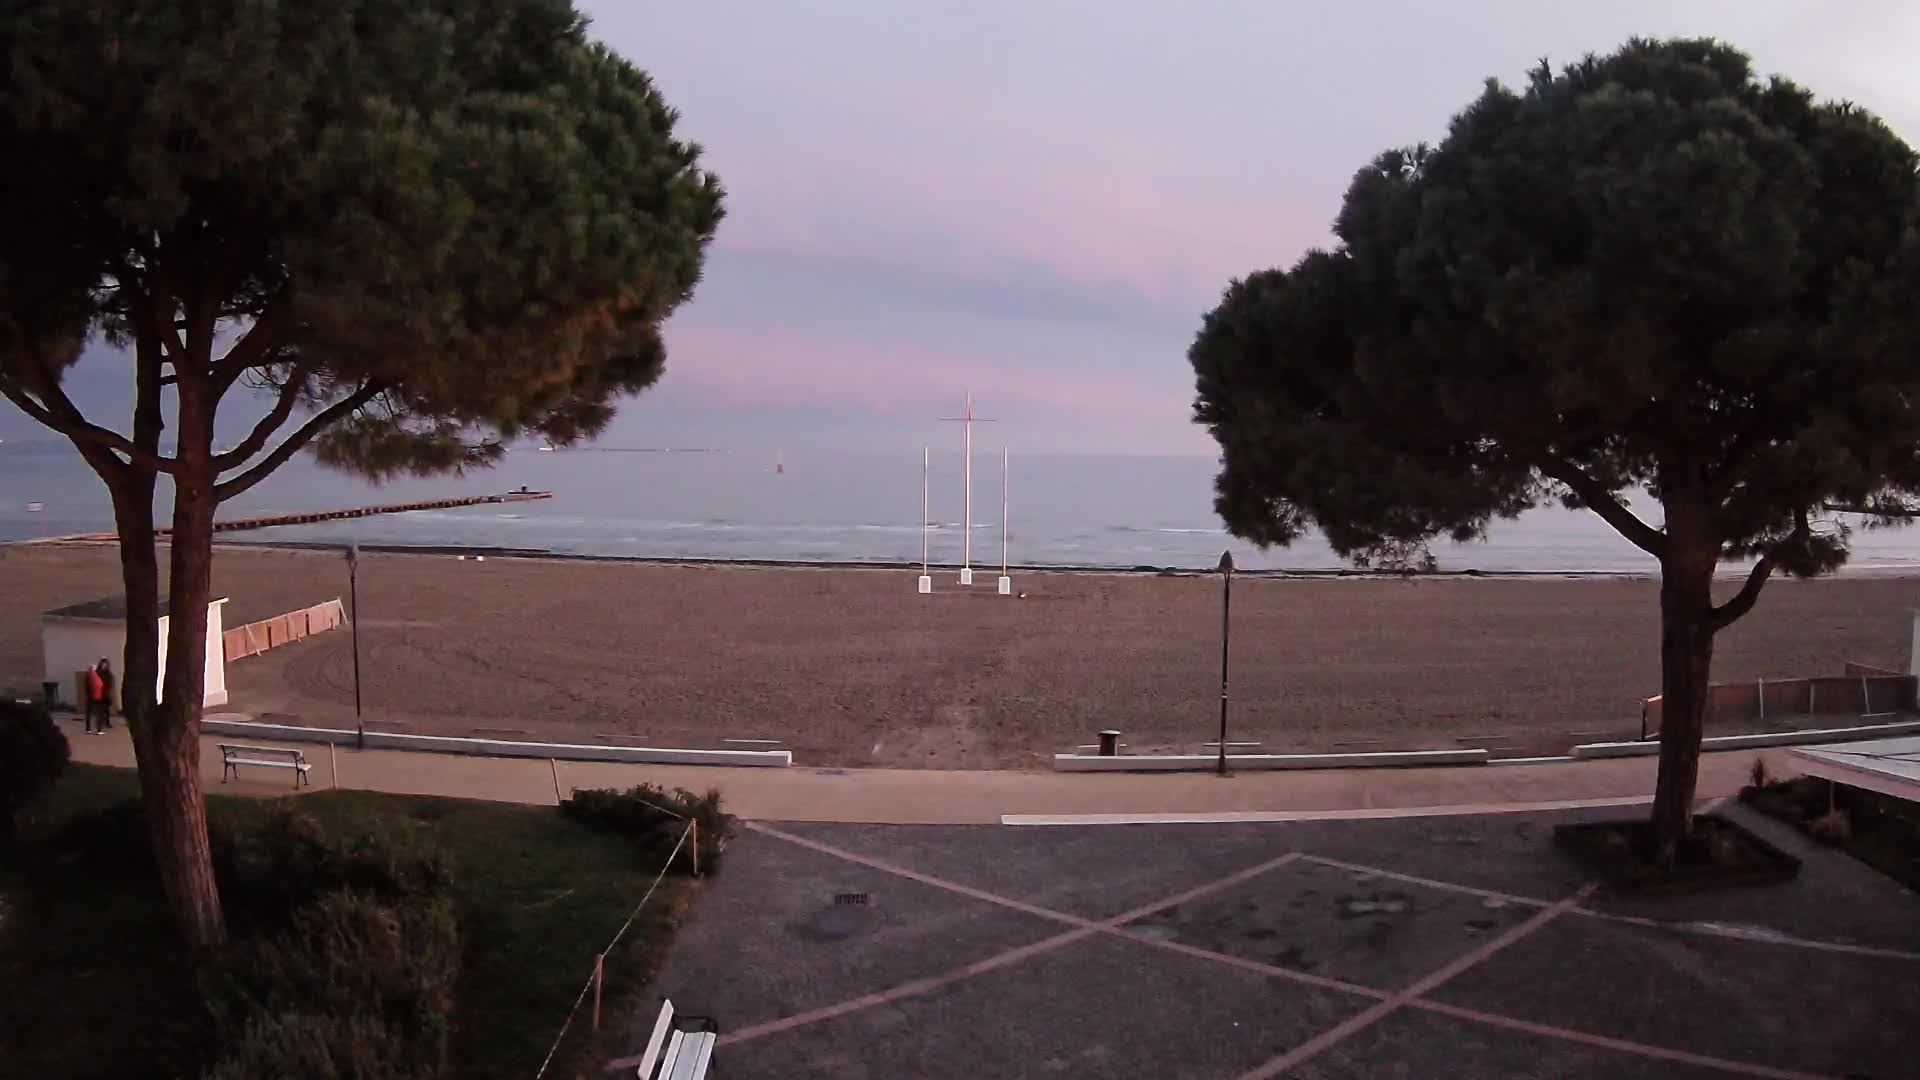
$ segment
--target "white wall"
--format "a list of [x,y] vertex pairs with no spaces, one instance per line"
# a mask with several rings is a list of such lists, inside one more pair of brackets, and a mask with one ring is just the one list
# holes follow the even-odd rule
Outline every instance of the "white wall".
[[[102,656],[109,659],[117,673],[124,662],[124,625],[119,621],[42,616],[44,679],[60,683],[60,699],[77,707],[85,703],[74,701],[74,673],[93,666]],[[223,609],[226,598],[210,602],[208,611],[203,706],[225,705],[229,699],[224,673],[223,632]],[[160,696],[167,655],[169,616],[158,620],[160,676],[156,679],[155,696]]]
[[117,672],[121,665],[124,648],[124,626],[118,622],[47,617],[42,621],[43,679],[59,684],[58,699],[76,708],[84,707],[84,699],[76,700],[75,673],[93,667],[100,658],[108,658]]
[[224,670],[223,611],[226,599],[222,598],[210,602],[207,614],[203,700],[203,706],[225,705],[228,701]]

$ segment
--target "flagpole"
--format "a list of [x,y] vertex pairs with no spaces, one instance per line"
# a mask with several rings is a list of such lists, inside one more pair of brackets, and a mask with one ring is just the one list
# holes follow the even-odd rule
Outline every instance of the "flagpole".
[[1009,525],[1008,509],[1009,503],[1009,469],[1010,451],[1003,443],[1001,528],[1002,534],[1002,572],[997,583],[997,591],[1003,595],[1009,595],[1011,591],[1008,551]]
[[930,448],[923,444],[923,514],[922,537],[922,571],[917,584],[917,592],[924,594],[931,594],[931,584],[929,554],[930,532]]
[[958,417],[941,417],[943,421],[963,422],[965,426],[963,446],[963,464],[965,495],[963,522],[962,566],[960,570],[959,584],[970,587],[973,583],[973,569],[971,559],[973,512],[973,479],[972,460],[973,454],[972,425],[976,420],[992,423],[991,419],[978,417],[974,414],[971,392],[966,393],[966,407],[963,415]]
[[972,577],[971,558],[971,538],[973,499],[972,456],[972,433],[973,411],[970,391],[966,397],[964,447],[965,501],[963,527],[963,566],[961,572],[961,584],[970,586]]

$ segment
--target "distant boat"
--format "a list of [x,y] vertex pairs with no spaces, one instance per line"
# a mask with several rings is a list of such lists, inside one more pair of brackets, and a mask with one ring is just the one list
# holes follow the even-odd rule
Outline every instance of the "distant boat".
[[784,474],[784,468],[783,455],[777,451],[774,471],[778,474]]
[[42,502],[35,501],[26,503],[25,507],[25,511],[29,513],[37,513],[44,512],[46,505]]

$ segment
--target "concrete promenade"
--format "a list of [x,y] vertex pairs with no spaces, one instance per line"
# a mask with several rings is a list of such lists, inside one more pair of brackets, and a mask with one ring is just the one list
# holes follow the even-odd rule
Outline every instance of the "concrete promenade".
[[[357,751],[304,743],[314,791],[333,787],[553,805],[558,788],[624,787],[643,782],[699,790],[718,788],[729,811],[753,820],[899,824],[999,824],[1006,815],[1208,815],[1237,813],[1365,816],[1365,812],[1441,808],[1469,812],[1642,800],[1652,794],[1657,763],[1653,758],[1528,765],[1249,773],[1222,779],[1211,774],[1128,774],[1088,775],[1011,771],[699,767],[491,758],[380,750]],[[218,736],[203,737],[202,772],[208,791],[266,795],[292,792],[288,771],[243,767],[241,780],[223,782]],[[1757,755],[1778,771],[1787,768],[1784,752],[1707,754],[1702,760],[1698,797],[1710,799],[1737,793]],[[60,721],[78,762],[132,768],[134,752],[123,722],[106,736],[88,736],[77,719]]]

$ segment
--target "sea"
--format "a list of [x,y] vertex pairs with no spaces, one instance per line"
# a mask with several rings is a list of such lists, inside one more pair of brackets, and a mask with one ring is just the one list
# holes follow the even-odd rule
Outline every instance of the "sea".
[[[300,458],[222,509],[222,517],[244,517],[500,493],[519,488],[553,492],[552,499],[405,513],[222,534],[223,541],[507,550],[578,556],[809,563],[918,564],[924,554],[935,565],[959,565],[964,557],[965,479],[961,452],[931,455],[923,520],[923,462],[917,447],[899,454],[672,450],[516,450],[495,467],[456,477],[407,478],[376,486]],[[1226,550],[1242,569],[1330,572],[1349,566],[1316,535],[1289,546],[1263,549],[1229,536],[1212,509],[1215,456],[1015,453],[1005,462],[1004,525],[1002,459],[985,453],[974,457],[972,565],[993,568],[1005,558],[1014,567],[1210,569]],[[1440,571],[1491,573],[1653,574],[1658,565],[1588,512],[1548,506],[1493,525],[1483,541],[1434,544]],[[110,504],[99,480],[64,445],[0,443],[0,542],[111,530]],[[1920,570],[1920,533],[1905,529],[1856,529],[1851,573]],[[1635,509],[1657,523],[1657,508],[1643,494]]]

